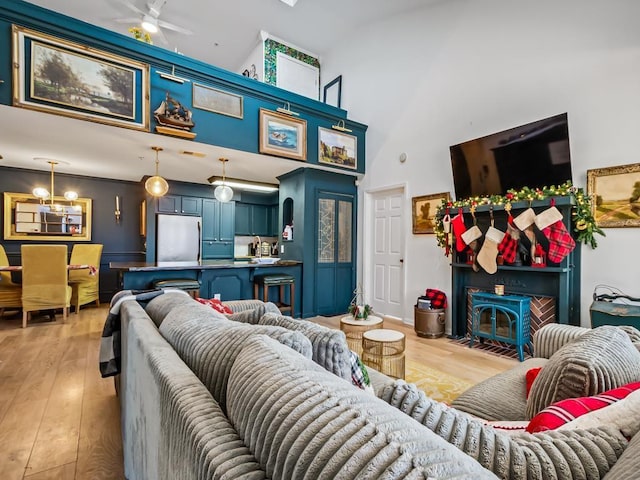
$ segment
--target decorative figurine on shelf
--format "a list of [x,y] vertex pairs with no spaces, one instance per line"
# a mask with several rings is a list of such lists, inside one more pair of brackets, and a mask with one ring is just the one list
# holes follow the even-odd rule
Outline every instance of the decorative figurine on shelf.
[[370,305],[364,303],[363,292],[359,284],[358,286],[354,291],[354,295],[350,304],[348,308],[348,313],[353,316],[354,320],[366,320],[372,312]]
[[168,91],[165,98],[154,112],[154,116],[157,122],[156,131],[160,133],[177,136],[184,138],[193,138],[197,135],[190,131],[195,125],[192,119],[192,113],[179,102],[170,96]]

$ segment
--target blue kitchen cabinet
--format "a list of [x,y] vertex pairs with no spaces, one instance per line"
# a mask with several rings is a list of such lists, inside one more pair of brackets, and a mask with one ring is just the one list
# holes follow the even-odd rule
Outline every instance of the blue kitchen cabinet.
[[202,211],[202,202],[201,198],[188,196],[170,195],[166,195],[159,198],[158,201],[157,211],[160,213],[173,213],[187,215],[200,215]]
[[277,211],[277,206],[245,203],[237,203],[235,217],[235,234],[240,235],[277,236],[277,233],[273,235],[272,218],[272,213],[274,209]]
[[214,199],[205,199],[202,199],[202,259],[232,258],[234,254],[235,218],[235,202],[222,203]]

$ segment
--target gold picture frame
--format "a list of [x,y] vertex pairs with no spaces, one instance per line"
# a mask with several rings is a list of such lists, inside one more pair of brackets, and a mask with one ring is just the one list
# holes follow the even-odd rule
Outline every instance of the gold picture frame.
[[261,108],[259,116],[259,152],[299,160],[306,161],[307,155],[307,124],[306,120],[293,117],[289,115]]
[[412,200],[412,218],[413,234],[431,234],[435,233],[436,218],[435,217],[437,210],[443,200],[448,202],[452,199],[449,191],[435,194],[413,197]]
[[357,169],[357,137],[331,129],[319,127],[318,135],[320,140],[318,142],[319,146],[318,162],[346,168]]
[[243,96],[208,86],[193,83],[192,88],[192,106],[196,108],[236,118],[243,119]]
[[43,203],[38,199],[29,194],[4,192],[4,240],[50,241],[91,241],[92,221],[92,200],[88,198],[79,198],[70,203],[63,197],[55,196],[53,200],[55,209],[47,202]]
[[628,227],[640,227],[640,163],[587,170],[587,192],[591,197],[592,213],[598,227],[605,228]]
[[19,107],[138,130],[149,131],[149,65],[141,62],[22,27],[12,25],[13,105]]

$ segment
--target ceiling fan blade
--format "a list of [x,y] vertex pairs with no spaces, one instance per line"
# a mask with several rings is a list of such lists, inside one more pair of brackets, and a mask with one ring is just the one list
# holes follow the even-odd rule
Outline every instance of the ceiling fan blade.
[[160,15],[161,11],[167,0],[155,0],[151,1],[147,1],[146,5],[150,14],[156,18]]
[[152,34],[152,38],[158,38],[162,44],[166,45],[170,44],[169,43],[167,39],[161,29],[160,29],[154,34]]
[[147,13],[142,10],[129,1],[127,0],[111,0],[111,2],[120,4],[128,8],[134,12],[139,14],[140,15],[144,15]]
[[118,23],[138,24],[140,23],[140,18],[134,17],[127,17],[129,18],[125,18],[111,19],[111,21]]
[[160,20],[158,20],[158,24],[160,27],[175,31],[186,35],[191,35],[194,33],[193,32],[185,28],[176,25],[171,23]]

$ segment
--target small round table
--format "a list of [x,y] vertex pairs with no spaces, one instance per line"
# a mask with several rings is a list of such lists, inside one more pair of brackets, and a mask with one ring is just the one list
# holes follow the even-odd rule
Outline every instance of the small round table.
[[346,316],[340,319],[340,328],[346,335],[348,345],[350,349],[360,355],[362,355],[362,339],[363,333],[373,329],[379,329],[383,328],[383,318],[372,315],[369,315],[366,320],[362,319],[356,319],[352,316]]
[[384,374],[395,378],[404,379],[405,375],[405,335],[401,332],[388,329],[378,329],[369,331],[363,333],[362,345],[363,351],[362,356],[362,360],[364,364],[373,368]]

